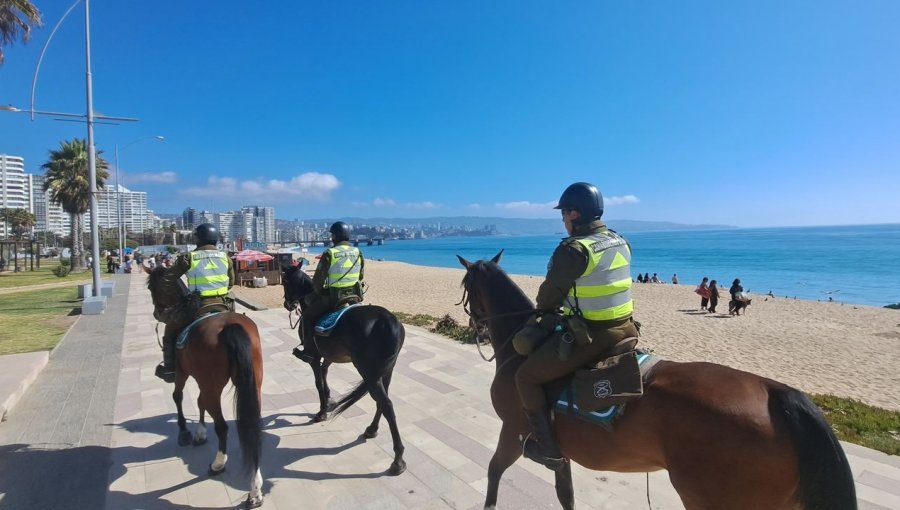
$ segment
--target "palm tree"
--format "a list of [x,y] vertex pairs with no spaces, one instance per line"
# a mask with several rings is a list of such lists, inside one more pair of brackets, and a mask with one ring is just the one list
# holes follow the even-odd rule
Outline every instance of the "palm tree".
[[19,208],[2,208],[0,211],[0,218],[9,225],[9,232],[12,233],[14,239],[21,240],[25,233],[36,223],[36,219],[34,215],[25,209]]
[[37,8],[28,0],[0,0],[0,64],[2,64],[4,59],[3,46],[10,45],[20,38],[20,33],[23,42],[27,42],[29,38],[32,26],[41,26],[41,15]]
[[[90,209],[90,191],[87,144],[84,139],[72,139],[74,140],[60,142],[59,149],[49,151],[49,161],[41,166],[46,170],[45,181],[45,189],[49,190],[51,202],[60,204],[65,212],[69,213],[71,218],[72,271],[82,271],[85,267],[83,235],[83,214]],[[108,163],[98,155],[103,151],[97,151],[96,164],[96,188],[102,188],[108,176]]]

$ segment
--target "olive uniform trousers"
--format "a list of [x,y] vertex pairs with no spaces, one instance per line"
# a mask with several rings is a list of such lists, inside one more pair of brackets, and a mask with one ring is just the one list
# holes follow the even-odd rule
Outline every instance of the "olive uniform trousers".
[[604,353],[625,338],[638,336],[638,331],[631,317],[615,321],[586,321],[592,342],[584,346],[573,345],[571,354],[564,360],[559,358],[557,338],[552,336],[544,344],[529,356],[516,372],[515,380],[525,411],[531,413],[542,411],[547,407],[545,394],[542,385],[565,376],[578,369],[601,360]]

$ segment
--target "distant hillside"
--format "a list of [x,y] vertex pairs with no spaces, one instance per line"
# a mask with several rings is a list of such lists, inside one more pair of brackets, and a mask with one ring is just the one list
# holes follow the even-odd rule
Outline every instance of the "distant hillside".
[[[307,223],[329,223],[340,219],[352,224],[383,225],[391,225],[411,227],[425,225],[434,225],[440,223],[442,227],[455,227],[466,226],[479,228],[488,225],[495,225],[499,233],[510,235],[531,235],[552,234],[561,232],[565,229],[560,219],[531,219],[488,217],[440,217],[418,218],[369,218],[345,217],[343,218],[315,219],[303,220]],[[732,226],[707,224],[701,225],[691,225],[660,221],[650,221],[628,220],[607,220],[610,227],[618,231],[626,232],[666,230],[726,229],[737,228]],[[288,220],[276,220],[279,222]]]

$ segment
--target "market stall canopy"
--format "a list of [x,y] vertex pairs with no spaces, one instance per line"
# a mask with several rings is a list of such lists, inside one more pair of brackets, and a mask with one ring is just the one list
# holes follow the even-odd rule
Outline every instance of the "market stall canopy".
[[261,262],[266,262],[270,261],[274,259],[274,257],[265,253],[260,252],[253,250],[248,249],[239,252],[235,254],[235,258],[237,261],[250,263]]

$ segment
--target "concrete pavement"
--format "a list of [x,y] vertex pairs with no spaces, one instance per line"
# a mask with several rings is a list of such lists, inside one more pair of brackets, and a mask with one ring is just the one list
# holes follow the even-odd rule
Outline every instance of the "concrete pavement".
[[[139,275],[117,275],[118,285],[104,315],[80,317],[38,377],[0,427],[0,510],[35,508],[145,509],[190,508],[231,508],[241,503],[250,484],[240,473],[236,429],[231,425],[228,471],[214,479],[205,474],[217,448],[211,425],[209,443],[198,447],[177,447],[172,387],[153,377],[153,368],[160,358],[147,292]],[[414,327],[407,327],[408,335],[391,387],[409,469],[401,477],[385,476],[392,457],[390,435],[383,420],[379,438],[363,442],[357,438],[371,420],[375,405],[368,397],[336,419],[318,424],[309,423],[318,406],[310,369],[290,355],[297,333],[289,329],[285,311],[246,311],[260,327],[264,345],[265,380],[263,390],[264,446],[262,463],[266,500],[263,508],[480,508],[484,498],[487,464],[495,445],[500,426],[489,401],[488,392],[494,365],[482,362],[473,348]],[[861,509],[900,508],[900,459],[845,443],[857,482]],[[648,508],[645,475],[592,472],[575,466],[574,479],[578,508],[633,509]],[[559,508],[549,471],[522,459],[504,475],[498,504],[504,508]],[[654,509],[683,509],[664,472],[650,474],[649,495]],[[333,365],[329,378],[334,394],[345,393],[360,379],[351,365]],[[196,387],[191,380],[185,394],[185,409],[189,422],[196,421]]]

